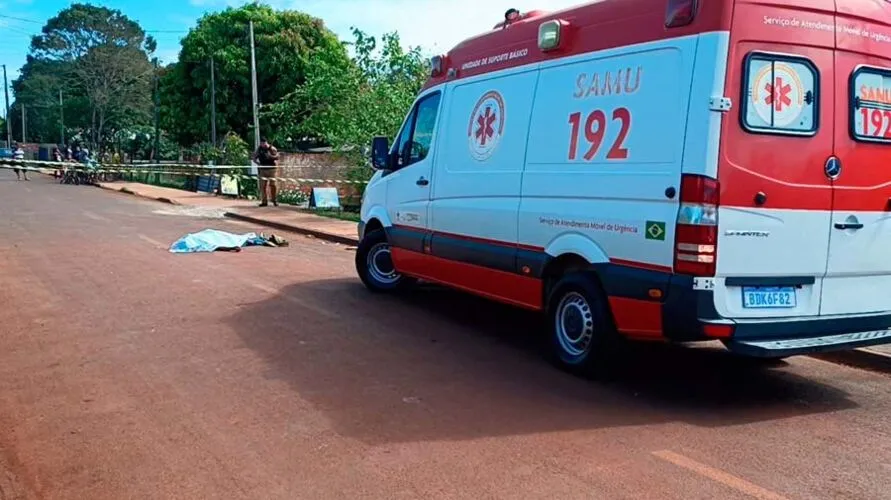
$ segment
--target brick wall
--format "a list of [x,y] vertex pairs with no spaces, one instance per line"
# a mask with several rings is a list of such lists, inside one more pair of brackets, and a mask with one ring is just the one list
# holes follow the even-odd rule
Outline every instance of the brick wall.
[[334,155],[327,153],[297,153],[281,152],[279,164],[283,177],[330,179],[344,179],[348,166]]
[[[349,165],[336,155],[329,153],[300,153],[280,152],[279,168],[281,177],[292,178],[339,180],[345,180]],[[301,189],[307,192],[313,187],[337,187],[343,203],[349,203],[352,199],[357,197],[357,192],[353,187],[341,184],[331,184],[313,183],[302,185]],[[294,189],[296,185],[287,183],[283,187],[287,189]]]
[[26,160],[36,160],[38,157],[41,144],[37,143],[18,143],[24,151]]

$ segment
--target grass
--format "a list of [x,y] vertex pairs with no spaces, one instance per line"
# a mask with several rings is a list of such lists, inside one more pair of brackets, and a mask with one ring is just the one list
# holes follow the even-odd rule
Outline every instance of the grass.
[[325,217],[327,217],[350,222],[360,222],[360,215],[358,212],[346,211],[334,209],[307,209],[306,212]]

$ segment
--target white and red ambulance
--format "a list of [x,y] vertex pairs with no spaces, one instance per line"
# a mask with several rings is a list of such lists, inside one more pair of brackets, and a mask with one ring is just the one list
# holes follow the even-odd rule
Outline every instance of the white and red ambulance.
[[614,338],[679,341],[722,340],[731,351],[758,357],[777,357],[891,342],[891,2],[884,0],[603,0],[560,12],[511,13],[490,32],[468,40],[432,62],[432,76],[409,113],[392,149],[382,137],[373,142],[373,161],[377,169],[363,200],[357,270],[365,285],[376,292],[401,289],[420,278],[547,314],[554,359],[572,371],[596,370]]

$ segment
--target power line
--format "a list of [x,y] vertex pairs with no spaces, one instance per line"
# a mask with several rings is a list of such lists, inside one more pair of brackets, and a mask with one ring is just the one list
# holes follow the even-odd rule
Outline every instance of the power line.
[[[144,32],[149,33],[168,33],[175,34],[189,33],[190,30],[181,30],[159,29],[143,29]],[[22,22],[37,24],[44,24],[41,22],[36,20],[25,18],[0,14],[0,18],[10,19]]]
[[17,28],[10,26],[6,26],[5,28],[17,33],[22,34],[28,36],[34,36],[34,34],[30,32]]
[[35,20],[24,18],[0,14],[0,18],[12,19],[13,20],[37,24],[44,24],[40,22]]

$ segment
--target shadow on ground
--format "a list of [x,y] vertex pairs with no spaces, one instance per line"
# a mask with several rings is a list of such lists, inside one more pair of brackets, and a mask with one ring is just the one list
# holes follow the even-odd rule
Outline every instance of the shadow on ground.
[[[268,377],[288,382],[297,393],[324,412],[339,433],[370,443],[468,439],[495,436],[653,424],[678,421],[705,427],[718,427],[843,410],[856,406],[843,391],[796,374],[785,362],[770,368],[733,356],[722,349],[649,344],[635,346],[619,355],[617,371],[605,381],[586,381],[562,373],[541,360],[536,339],[542,328],[539,316],[437,287],[422,287],[404,297],[379,296],[369,293],[354,280],[329,280],[292,285],[268,301],[244,305],[228,320],[249,348],[261,355],[268,365]],[[270,329],[256,329],[258,316]]]
[[891,374],[891,357],[886,354],[874,354],[868,349],[864,350],[854,350],[833,352],[816,355],[814,357],[830,362],[843,365],[884,374]]

